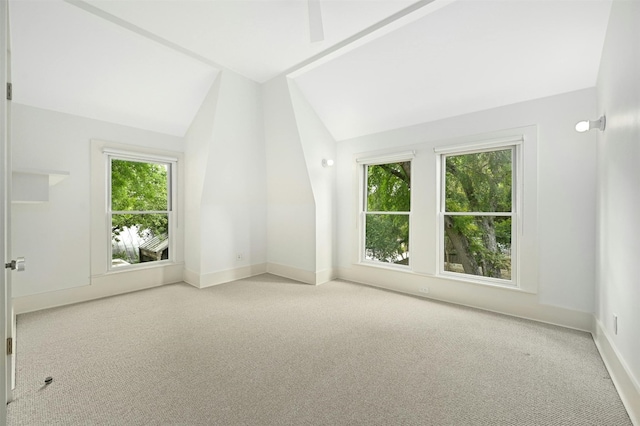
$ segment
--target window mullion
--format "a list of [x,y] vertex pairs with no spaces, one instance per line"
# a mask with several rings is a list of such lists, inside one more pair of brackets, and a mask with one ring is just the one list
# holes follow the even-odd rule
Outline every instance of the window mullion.
[[133,211],[116,211],[110,210],[109,212],[112,214],[166,214],[170,212],[170,210],[153,210]]
[[485,216],[506,217],[510,217],[514,216],[514,212],[452,212],[444,211],[443,214],[449,216]]

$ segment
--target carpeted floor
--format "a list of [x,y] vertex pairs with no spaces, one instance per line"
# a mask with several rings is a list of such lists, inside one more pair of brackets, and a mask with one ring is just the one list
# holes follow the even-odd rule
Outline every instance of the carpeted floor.
[[[17,340],[17,388],[8,409],[8,425],[476,425],[631,425],[630,421],[589,334],[339,281],[315,287],[268,275],[260,276],[202,290],[180,284],[19,316]],[[46,376],[53,376],[53,384],[43,385]]]

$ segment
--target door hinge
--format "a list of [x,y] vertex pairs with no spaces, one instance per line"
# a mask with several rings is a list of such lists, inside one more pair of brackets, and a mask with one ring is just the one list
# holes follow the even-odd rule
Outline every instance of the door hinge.
[[6,99],[8,100],[12,100],[12,83],[7,82],[6,93]]
[[12,355],[13,353],[13,341],[12,337],[8,337],[6,343],[7,355]]

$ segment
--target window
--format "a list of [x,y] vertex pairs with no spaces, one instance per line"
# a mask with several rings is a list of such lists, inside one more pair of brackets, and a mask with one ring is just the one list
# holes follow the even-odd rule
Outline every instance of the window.
[[364,249],[362,255],[364,261],[380,262],[398,265],[409,265],[411,182],[411,160],[377,164],[364,164],[363,169],[364,193],[362,211]]
[[172,174],[175,162],[148,158],[129,157],[125,155],[108,154],[108,179],[109,185],[107,209],[108,219],[111,235],[111,243],[109,253],[110,268],[119,268],[129,265],[172,259],[171,241],[172,237],[171,232],[173,219],[172,182]]
[[444,274],[463,274],[486,280],[507,283],[515,283],[516,255],[516,226],[517,214],[516,191],[517,145],[495,147],[483,150],[440,154],[442,179],[441,177],[440,224],[440,272]]

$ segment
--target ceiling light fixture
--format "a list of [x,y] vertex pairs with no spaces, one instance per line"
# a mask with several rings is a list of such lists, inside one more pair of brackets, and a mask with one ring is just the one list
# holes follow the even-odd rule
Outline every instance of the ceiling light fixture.
[[575,127],[577,132],[585,132],[592,129],[599,129],[600,131],[604,131],[606,123],[606,119],[605,116],[601,116],[598,120],[592,121],[587,120],[578,122]]

